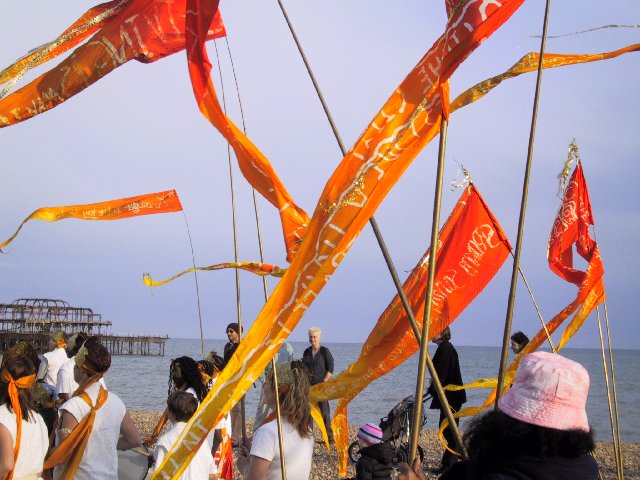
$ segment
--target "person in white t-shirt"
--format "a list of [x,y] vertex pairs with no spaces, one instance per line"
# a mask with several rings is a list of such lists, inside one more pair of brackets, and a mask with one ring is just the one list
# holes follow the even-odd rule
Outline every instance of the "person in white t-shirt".
[[0,478],[12,478],[17,480],[21,478],[41,479],[44,460],[48,447],[48,432],[44,421],[40,414],[35,411],[35,407],[30,388],[35,381],[37,369],[40,362],[36,353],[30,345],[24,342],[9,350],[4,352],[0,374]]
[[[109,368],[111,361],[110,352],[94,337],[89,337],[79,351],[75,358],[74,377],[80,388],[76,395],[60,406],[60,426],[57,432],[56,447],[47,460],[46,467],[57,465],[54,471],[54,480],[60,478],[64,470],[73,464],[72,456],[80,456],[78,467],[71,477],[77,480],[117,480],[117,470],[118,466],[117,449],[125,450],[142,444],[139,432],[121,400],[113,392],[107,392],[98,381]],[[83,450],[79,447],[74,448],[69,442],[83,432],[84,426],[80,424],[84,418],[95,411],[93,425],[85,431],[89,434],[87,443]],[[87,403],[87,399],[81,393],[85,393],[92,404]]]
[[[171,394],[167,401],[169,428],[157,441],[154,452],[155,464],[154,471],[159,469],[164,459],[178,438],[189,420],[198,408],[198,400],[189,392],[178,391]],[[217,471],[211,451],[210,440],[206,438],[188,465],[180,476],[178,480],[215,480]]]
[[[88,337],[85,333],[79,332],[68,339],[66,350],[68,359],[60,368],[58,372],[56,386],[59,398],[64,401],[68,400],[79,387],[79,384],[75,381],[74,376],[75,356]],[[99,382],[106,390],[106,385],[103,378],[100,378]]]
[[55,390],[58,372],[60,368],[68,359],[65,348],[67,344],[64,333],[61,331],[57,331],[50,335],[49,344],[50,351],[43,355],[47,361],[47,370],[43,379],[44,383],[50,386],[54,389],[54,398],[58,397]]
[[[309,374],[300,360],[277,365],[278,394],[281,414],[285,465],[287,478],[294,480],[308,479],[310,475],[314,442],[312,431],[309,402]],[[277,425],[274,412],[267,418],[261,427],[255,430],[252,440],[241,446],[238,452],[237,466],[246,480],[276,480],[282,478]],[[265,400],[272,410],[275,409],[276,401],[274,386],[274,375],[271,371],[263,386]]]

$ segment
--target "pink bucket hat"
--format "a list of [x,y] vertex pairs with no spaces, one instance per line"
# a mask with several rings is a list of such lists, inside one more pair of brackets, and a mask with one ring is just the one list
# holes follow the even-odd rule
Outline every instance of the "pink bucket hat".
[[578,429],[589,431],[586,409],[586,404],[590,382],[587,370],[581,365],[560,355],[547,352],[536,352],[524,356],[520,363],[512,386],[499,400],[498,404],[501,411],[511,417],[530,424],[562,430]]
[[367,423],[358,429],[357,436],[366,443],[370,445],[378,444],[382,442],[382,432],[380,428],[376,425],[372,423]]

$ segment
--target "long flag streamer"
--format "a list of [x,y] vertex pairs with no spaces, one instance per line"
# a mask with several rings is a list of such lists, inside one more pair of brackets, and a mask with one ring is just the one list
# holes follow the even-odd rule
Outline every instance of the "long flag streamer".
[[467,2],[463,8],[453,8],[445,31],[392,95],[330,178],[321,196],[302,243],[290,266],[225,368],[216,384],[202,403],[155,474],[153,478],[176,478],[181,474],[210,429],[242,397],[275,354],[329,279],[359,233],[392,187],[418,153],[437,134],[448,94],[448,79],[462,61],[485,39],[504,23],[521,4],[523,0],[505,0],[500,3]]
[[220,132],[234,149],[241,171],[249,183],[279,210],[281,219],[287,255],[287,261],[291,261],[296,253],[309,223],[309,217],[292,199],[267,158],[225,114],[220,105],[210,77],[211,67],[204,43],[206,38],[206,33],[212,20],[217,14],[219,0],[212,1],[188,0],[187,31],[187,51],[189,71],[195,97],[201,112]]
[[[523,56],[522,58],[507,71],[478,83],[461,94],[450,104],[451,112],[470,104],[482,98],[505,80],[516,77],[524,73],[532,72],[537,70],[539,61],[539,53],[535,52],[531,52]],[[611,59],[627,53],[640,51],[640,44],[634,44],[614,51],[595,54],[555,54],[545,53],[543,61],[543,68],[554,68]]]
[[26,222],[34,219],[52,222],[70,218],[84,220],[118,220],[138,216],[182,211],[182,206],[175,189],[162,192],[154,193],[90,204],[53,207],[44,207],[36,210],[27,217],[19,226],[14,234],[0,245],[1,250],[14,240]]
[[[434,287],[432,316],[428,335],[430,339],[455,320],[458,316],[492,279],[509,255],[511,246],[504,232],[475,187],[471,185],[465,189],[440,233]],[[340,399],[332,421],[339,461],[339,477],[346,476],[348,439],[347,406],[353,398],[373,381],[387,374],[413,355],[419,348],[399,297],[396,295],[380,317],[363,346],[358,359],[343,372],[326,382],[313,386],[311,390],[311,399],[316,401]],[[420,326],[422,321],[430,253],[428,249],[402,286]]]
[[229,262],[203,267],[192,267],[177,274],[170,278],[163,280],[153,280],[148,272],[143,275],[144,284],[150,287],[160,286],[168,283],[189,273],[197,271],[212,271],[233,268],[241,269],[255,274],[261,276],[265,276],[282,277],[286,270],[274,265],[257,262]]
[[[588,191],[580,162],[574,171],[564,194],[563,201],[554,221],[549,240],[548,259],[550,268],[564,280],[578,285],[577,297],[546,324],[549,333],[554,333],[572,313],[576,312],[564,331],[557,347],[558,352],[578,330],[588,316],[605,298],[603,277],[604,270],[597,243],[590,237],[589,226],[594,224],[593,217]],[[541,328],[534,337],[516,357],[506,371],[515,372],[521,358],[525,355],[534,351],[546,341],[547,333]],[[474,416],[494,404],[496,391],[495,387],[481,407],[468,407],[455,414],[456,417]],[[586,271],[575,270],[572,259],[572,249],[575,245],[578,254],[588,262]],[[510,382],[505,382],[505,389],[509,387]],[[445,421],[441,430],[447,426]]]
[[[127,2],[112,2],[95,7],[80,18],[74,25],[83,25],[86,17],[113,7],[118,12],[99,21],[99,29],[88,28],[86,32],[94,33],[89,41],[78,48],[57,66],[13,93],[0,100],[0,127],[9,126],[28,119],[62,103],[128,61],[134,59],[144,63],[150,63],[177,52],[185,48],[185,14],[186,0],[131,0]],[[218,38],[226,34],[221,17],[217,13],[206,35],[207,38]],[[5,70],[7,79],[11,78],[26,65],[22,59]],[[50,52],[57,55],[72,44],[60,42],[66,46]],[[47,53],[45,47],[39,53]],[[26,62],[34,61],[35,56]]]

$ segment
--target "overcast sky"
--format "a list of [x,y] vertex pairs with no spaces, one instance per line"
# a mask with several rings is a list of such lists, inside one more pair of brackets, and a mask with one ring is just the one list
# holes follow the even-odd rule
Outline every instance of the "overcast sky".
[[[203,266],[233,260],[227,148],[220,135],[198,112],[190,84],[183,52],[153,64],[128,63],[54,110],[1,131],[0,237],[5,240],[28,214],[39,207],[89,203],[171,189],[178,190],[190,227],[197,264]],[[640,333],[636,301],[639,288],[638,221],[640,66],[638,54],[632,53],[614,60],[544,71],[521,264],[545,318],[549,319],[575,298],[576,287],[563,282],[546,267],[546,241],[559,203],[556,180],[572,138],[577,139],[589,188],[604,265],[613,346],[634,349]],[[74,306],[89,307],[113,323],[113,332],[168,334],[172,337],[198,337],[198,315],[193,275],[151,290],[141,282],[144,271],[162,280],[192,265],[185,220],[180,212],[112,222],[62,221],[55,223],[30,221],[0,259],[0,304],[27,297],[64,299]],[[329,176],[342,157],[276,1],[221,1],[249,136],[268,157],[296,202],[310,214]],[[286,6],[346,145],[351,146],[395,88],[444,30],[444,1],[331,1],[326,2],[288,1]],[[482,100],[453,114],[449,128],[445,182],[459,178],[457,162],[464,164],[514,245],[515,241],[536,74],[528,74],[504,83]],[[396,292],[370,228],[366,227],[329,283],[290,337],[304,341],[308,326],[319,325],[327,342],[362,342]],[[428,246],[430,232],[438,139],[418,156],[375,215],[403,280]],[[530,0],[459,68],[451,80],[452,98],[475,83],[507,69],[525,53],[538,50],[545,2]],[[0,67],[6,67],[29,50],[54,38],[93,4],[86,1],[44,2],[4,2],[0,8]],[[502,338],[511,269],[510,259],[491,283],[453,325],[454,343],[465,345],[498,345]],[[562,35],[608,24],[640,24],[639,1],[566,0],[552,3],[549,35]],[[199,273],[201,304],[206,338],[223,338],[226,324],[236,319],[234,271]],[[640,41],[640,29],[610,28],[548,40],[548,53],[593,53],[613,50]],[[251,194],[234,161],[240,260],[259,260]],[[274,208],[260,198],[260,210],[267,262],[287,266],[279,219]],[[261,280],[244,271],[241,275],[242,319],[251,325],[263,303]],[[541,326],[523,283],[519,282],[513,328],[533,334]],[[230,117],[241,124],[226,42],[217,42]],[[596,316],[592,316],[568,346],[595,347],[599,345]],[[444,189],[442,223],[461,193]],[[222,94],[213,41],[208,44],[218,94]]]

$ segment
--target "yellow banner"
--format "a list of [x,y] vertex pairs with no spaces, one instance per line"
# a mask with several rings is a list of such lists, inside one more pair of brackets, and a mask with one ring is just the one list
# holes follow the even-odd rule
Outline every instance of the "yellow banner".
[[90,204],[40,208],[29,215],[19,226],[15,233],[0,245],[0,250],[14,240],[26,222],[34,219],[52,222],[71,218],[85,220],[118,220],[137,216],[173,212],[182,211],[182,207],[175,190],[167,191]]
[[[483,97],[505,80],[518,76],[524,73],[535,71],[537,70],[539,61],[539,54],[535,52],[530,52],[524,56],[508,70],[498,75],[485,80],[475,85],[458,96],[451,104],[451,112],[477,101]],[[595,54],[544,54],[543,68],[553,68],[605,60],[615,58],[626,53],[640,51],[640,44],[635,44],[610,52]]]
[[301,245],[290,266],[213,387],[179,437],[153,478],[178,478],[211,428],[239,401],[266,366],[323,288],[362,229],[390,190],[415,157],[438,133],[443,111],[448,105],[448,79],[458,66],[481,42],[492,34],[521,4],[523,0],[505,0],[488,8],[477,4],[470,4],[452,14],[445,31],[391,96],[332,175],[322,193]]
[[143,274],[143,280],[146,286],[152,287],[161,286],[189,273],[197,271],[212,271],[230,268],[235,268],[245,270],[260,276],[266,276],[270,275],[276,277],[282,277],[287,270],[276,266],[258,262],[229,262],[203,267],[195,267],[187,269],[172,277],[164,280],[156,281],[151,278],[150,274],[147,273]]

